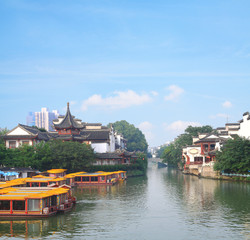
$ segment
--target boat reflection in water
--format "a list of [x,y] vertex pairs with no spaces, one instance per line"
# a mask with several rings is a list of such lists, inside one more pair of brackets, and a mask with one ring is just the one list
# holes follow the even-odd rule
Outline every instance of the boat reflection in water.
[[33,238],[44,237],[49,236],[54,234],[54,232],[50,230],[53,229],[61,229],[65,224],[65,218],[61,216],[56,216],[58,217],[53,217],[53,221],[51,218],[32,220],[16,220],[4,221],[0,221],[0,237],[10,237]]

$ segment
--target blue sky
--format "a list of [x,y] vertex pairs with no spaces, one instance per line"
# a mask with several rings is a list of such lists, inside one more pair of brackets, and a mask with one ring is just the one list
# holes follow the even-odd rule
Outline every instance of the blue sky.
[[60,0],[27,1],[21,0],[1,0],[0,5],[0,99],[0,127],[12,129],[19,123],[26,124],[26,117],[30,111],[40,111],[42,107],[47,107],[51,110],[56,109],[63,115],[69,101],[72,114],[86,122],[99,122],[105,125],[111,122],[126,120],[142,130],[150,146],[157,146],[174,139],[189,125],[197,126],[210,125],[215,128],[224,126],[226,122],[236,122],[241,119],[243,113],[250,110],[249,101],[250,79],[250,2],[242,0],[200,1],[190,0],[170,1],[124,0],[114,1],[76,0],[72,1]]

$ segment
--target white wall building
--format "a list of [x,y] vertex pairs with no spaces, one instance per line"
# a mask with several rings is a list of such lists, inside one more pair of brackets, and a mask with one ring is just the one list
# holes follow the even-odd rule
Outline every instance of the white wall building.
[[247,112],[243,114],[243,119],[239,121],[240,126],[239,127],[238,134],[240,137],[244,137],[250,139],[250,116],[249,112]]

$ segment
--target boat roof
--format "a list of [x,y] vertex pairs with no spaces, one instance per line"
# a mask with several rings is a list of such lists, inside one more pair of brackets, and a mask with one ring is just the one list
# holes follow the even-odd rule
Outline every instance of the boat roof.
[[50,169],[52,170],[47,170],[48,173],[54,173],[54,174],[58,173],[62,173],[68,170],[66,169]]
[[10,187],[10,188],[1,189],[0,192],[0,201],[3,200],[17,200],[36,199],[40,199],[53,196],[56,195],[66,194],[69,190],[68,188],[61,188],[63,187],[57,188],[14,188]]

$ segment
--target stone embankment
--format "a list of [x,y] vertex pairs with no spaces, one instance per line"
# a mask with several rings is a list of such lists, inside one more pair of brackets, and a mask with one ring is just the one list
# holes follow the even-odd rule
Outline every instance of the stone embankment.
[[228,176],[221,175],[219,171],[215,171],[213,168],[213,165],[202,166],[200,165],[190,165],[189,168],[183,170],[183,174],[188,174],[193,175],[204,178],[208,178],[213,179],[222,180],[239,181],[250,182],[249,176],[247,179],[246,177]]

